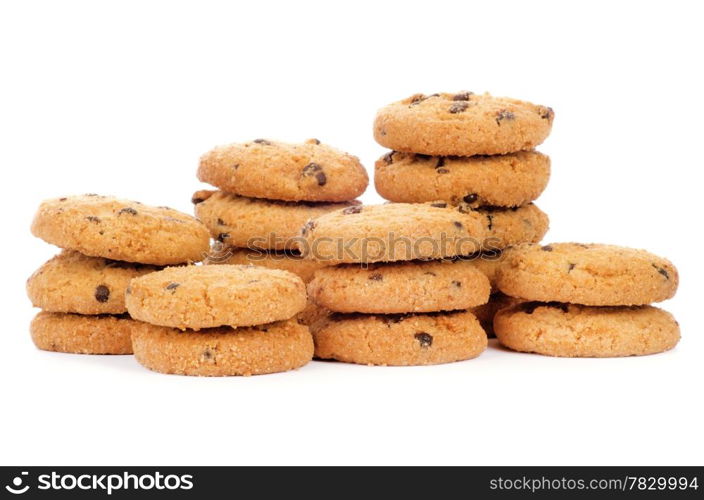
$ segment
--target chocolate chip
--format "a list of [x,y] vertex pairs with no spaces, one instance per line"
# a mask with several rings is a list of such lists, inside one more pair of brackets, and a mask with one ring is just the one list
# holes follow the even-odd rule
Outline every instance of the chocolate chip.
[[428,271],[424,273],[424,275],[437,276],[436,273],[435,273],[431,271]]
[[546,246],[542,246],[541,249],[542,251],[551,252],[553,251],[553,247],[549,245],[544,245]]
[[307,142],[311,144],[320,145],[321,143],[321,141],[315,138],[312,138],[307,141]]
[[222,218],[217,218],[217,221],[216,221],[218,225],[225,225],[225,223]]
[[445,174],[449,173],[449,169],[445,168],[436,168],[436,173],[441,174]]
[[385,154],[382,159],[387,165],[393,163],[393,155],[395,152],[396,151],[392,151],[390,152]]
[[301,231],[303,236],[314,230],[316,226],[316,222],[314,220],[310,220],[303,226]]
[[130,295],[132,292],[131,287],[128,286],[125,291],[127,295]]
[[197,204],[201,203],[206,200],[205,199],[194,195],[191,200],[191,201],[193,204]]
[[211,350],[209,349],[205,349],[202,354],[202,357],[207,360],[211,359],[213,358],[213,354]]
[[466,203],[470,204],[475,203],[478,199],[478,195],[474,193],[472,193],[463,197],[463,201]]
[[473,92],[466,91],[454,95],[451,100],[458,101],[469,101],[471,96],[473,95]]
[[125,214],[129,214],[135,216],[138,214],[137,210],[136,210],[133,208],[129,207],[125,207],[118,211],[118,215],[125,213]]
[[426,96],[423,94],[414,94],[410,99],[410,104],[412,105],[416,105],[425,100]]
[[554,118],[554,112],[552,108],[550,107],[539,107],[538,111],[541,118],[550,120]]
[[101,303],[104,303],[108,301],[110,295],[110,291],[108,287],[104,285],[98,285],[95,290],[94,296],[97,301]]
[[444,157],[439,157],[435,168],[439,168],[444,166],[446,161]]
[[221,233],[217,236],[216,240],[222,243],[228,238],[230,237],[230,234],[228,233]]
[[315,163],[310,163],[304,167],[302,171],[302,176],[307,177],[314,176],[316,179],[319,186],[324,186],[327,181],[326,176],[321,166]]
[[260,139],[256,139],[252,142],[259,144],[266,145],[271,145],[271,142],[267,140],[259,138]]
[[235,164],[233,164],[232,167],[233,170],[237,170],[238,169],[240,165],[237,163]]
[[654,264],[651,265],[656,269],[658,273],[665,277],[665,278],[669,280],[669,274],[665,269],[658,266]]
[[486,214],[486,215],[488,222],[488,227],[487,225],[488,230],[492,230],[493,228],[493,220],[494,216],[490,214]]
[[65,197],[63,197],[58,199],[60,200],[58,201],[62,202],[67,200],[67,198]]
[[510,111],[506,110],[501,110],[496,113],[496,122],[499,126],[503,120],[513,120],[515,117],[514,113]]
[[180,285],[180,283],[174,282],[170,282],[165,288],[165,290],[172,291],[170,292],[175,293],[175,291]]
[[453,280],[451,283],[454,287],[459,288],[463,287],[462,286],[462,283],[459,281]]
[[460,113],[465,111],[468,107],[469,106],[467,102],[460,101],[451,105],[449,109],[448,108],[449,113],[455,114]]
[[551,301],[552,302],[525,302],[520,305],[521,310],[527,314],[531,314],[539,307],[546,307],[559,309],[566,314],[568,311],[568,304],[564,303]]
[[454,221],[453,223],[455,227],[459,229],[463,229],[464,227],[462,223],[458,221]]
[[568,273],[572,271],[576,266],[576,264],[574,263],[568,263]]
[[359,206],[351,206],[346,208],[342,210],[342,213],[346,215],[354,214],[358,214],[362,212],[363,207],[358,205]]
[[96,223],[100,223],[101,221],[101,219],[99,217],[95,216],[87,216],[86,219],[91,222]]
[[425,332],[415,333],[414,337],[420,344],[421,348],[427,348],[431,346],[432,346],[433,340],[433,336]]
[[431,207],[440,208],[447,208],[447,203],[443,202],[437,202],[429,204]]
[[368,279],[374,281],[382,281],[383,279],[383,275],[380,273],[373,273],[369,275]]

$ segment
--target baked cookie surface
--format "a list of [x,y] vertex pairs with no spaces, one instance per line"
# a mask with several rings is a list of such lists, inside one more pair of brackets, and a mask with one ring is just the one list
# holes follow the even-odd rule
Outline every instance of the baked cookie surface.
[[166,207],[152,207],[136,202],[98,195],[82,195],[45,200],[40,206],[31,225],[32,234],[50,243],[65,249],[75,250],[85,255],[123,261],[159,265],[168,265],[199,261],[206,255],[209,247],[209,235],[207,229],[193,217]]
[[482,250],[494,251],[521,244],[530,243],[536,243],[542,240],[549,228],[549,220],[548,215],[532,203],[523,206],[511,208],[503,207],[480,207],[475,210],[485,218],[485,234]]
[[550,176],[550,158],[534,150],[504,155],[461,157],[437,157],[419,154],[391,151],[376,161],[374,181],[376,189],[383,198],[396,202],[414,203],[441,200],[457,205],[465,201],[470,207],[487,206],[502,206],[511,207],[524,205],[536,199],[544,191]]
[[297,249],[301,228],[309,219],[352,206],[359,205],[359,202],[323,203],[295,202],[287,202],[245,197],[219,191],[209,191],[203,190],[195,193],[193,199],[199,201],[195,206],[196,217],[209,229],[213,239],[233,247],[284,250]]
[[596,306],[641,305],[662,301],[674,296],[678,286],[678,272],[672,263],[647,251],[602,244],[556,243],[547,245],[527,245],[513,248],[504,252],[504,260],[497,272],[496,285],[505,294],[531,301],[554,301]]
[[351,200],[362,194],[368,185],[368,174],[356,157],[322,144],[314,138],[298,145],[261,139],[253,141],[217,147],[201,157],[197,175],[199,180],[215,186],[224,191],[250,197],[292,201],[324,201],[337,202]]
[[307,288],[312,301],[332,311],[347,313],[406,313],[461,310],[488,302],[490,287],[487,277],[470,262],[464,261],[416,261],[366,265],[350,264],[320,269]]
[[563,357],[617,357],[653,354],[671,349],[678,343],[680,336],[679,326],[670,313],[651,306],[625,307],[598,307],[559,303],[526,302],[499,311],[494,318],[494,331],[501,344],[513,350]]
[[294,320],[287,320],[264,325],[245,328],[220,327],[193,332],[151,325],[147,328],[135,331],[132,338],[136,360],[148,369],[161,373],[197,376],[244,376],[282,372],[298,368],[309,362],[313,355],[313,342],[308,328]]
[[310,220],[302,229],[301,234],[306,241],[300,248],[305,257],[334,264],[339,263],[364,263],[422,259],[434,259],[475,253],[480,249],[485,233],[483,216],[473,211],[461,211],[444,203],[411,204],[391,203],[392,204],[350,207]]
[[129,313],[133,318],[157,325],[186,329],[200,329],[226,325],[236,327],[264,324],[291,318],[306,307],[306,295],[305,286],[299,277],[289,272],[253,266],[222,265],[218,266],[190,266],[167,268],[132,280],[126,294],[126,302]]
[[305,258],[297,251],[283,251],[252,249],[229,247],[216,241],[204,263],[206,265],[220,265],[224,264],[239,265],[250,265],[259,266],[271,269],[278,269],[297,274],[306,284],[312,280],[317,270],[328,266],[328,263]]
[[402,315],[348,315],[334,314],[311,326],[315,344],[315,356],[322,359],[331,359],[358,364],[400,366],[440,364],[470,359],[479,356],[487,347],[487,337],[474,315],[465,311],[461,312]]
[[30,331],[33,342],[41,350],[80,354],[132,354],[131,334],[145,328],[145,324],[134,320],[125,315],[120,316],[106,315],[89,315],[54,313],[42,311],[37,314],[30,324]]
[[551,108],[513,99],[469,92],[460,92],[455,94],[445,93],[428,95],[418,94],[391,104],[379,110],[374,123],[374,138],[381,145],[397,151],[446,156],[495,155],[533,149],[547,138],[551,130],[554,114]]
[[160,269],[159,267],[111,260],[98,257],[90,257],[71,250],[64,250],[37,269],[27,281],[27,293],[33,305],[49,312],[75,313],[88,315],[93,314],[121,314],[127,311],[125,303],[125,291],[131,279]]

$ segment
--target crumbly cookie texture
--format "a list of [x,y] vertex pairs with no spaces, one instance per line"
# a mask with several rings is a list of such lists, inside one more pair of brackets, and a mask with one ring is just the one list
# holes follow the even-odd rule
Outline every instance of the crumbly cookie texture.
[[463,91],[454,94],[446,93],[428,95],[418,94],[391,104],[379,110],[374,123],[374,137],[378,143],[393,150],[431,155],[452,156],[495,155],[533,149],[547,138],[551,130],[554,114],[551,108],[513,99]]
[[302,229],[301,233],[306,242],[300,247],[304,256],[332,264],[341,263],[364,263],[422,259],[437,259],[459,255],[467,255],[479,251],[485,234],[484,223],[485,217],[474,211],[461,211],[444,203],[412,204],[392,204],[351,207],[310,220]]
[[88,315],[56,313],[42,311],[37,314],[30,325],[30,331],[33,342],[41,350],[80,354],[132,354],[131,334],[145,328],[145,324],[134,320],[125,315],[118,316],[110,315]]
[[126,294],[126,302],[129,313],[134,318],[157,325],[186,329],[200,329],[226,325],[235,327],[257,325],[288,319],[294,316],[306,306],[306,295],[305,286],[300,278],[289,272],[253,266],[222,265],[218,266],[194,266],[170,268],[132,280]]
[[653,354],[672,349],[680,339],[680,327],[669,312],[650,306],[624,307],[598,307],[559,303],[528,302],[498,311],[494,319],[494,331],[501,344],[513,350],[563,357],[617,357]]
[[496,293],[498,290],[496,286],[496,277],[499,267],[503,261],[503,254],[501,251],[485,252],[459,258],[469,261],[488,278],[491,288],[491,294]]
[[677,270],[671,262],[646,251],[603,244],[554,243],[547,245],[525,245],[507,250],[496,277],[497,286],[505,294],[531,301],[554,301],[596,306],[643,305],[668,299],[676,293],[679,279]]
[[151,325],[147,328],[135,331],[132,339],[136,360],[146,368],[160,373],[199,376],[246,376],[282,372],[298,368],[308,363],[313,357],[313,342],[308,328],[293,319],[264,325],[245,328],[220,327],[195,332]]
[[273,269],[278,269],[297,274],[306,284],[312,280],[317,270],[329,266],[326,262],[304,258],[298,251],[283,251],[237,248],[226,246],[216,241],[204,263],[206,265],[221,265],[225,264],[236,265],[253,265]]
[[300,229],[309,219],[352,206],[357,206],[361,203],[356,201],[335,203],[287,202],[245,197],[219,191],[202,190],[195,193],[192,199],[197,202],[195,206],[195,213],[198,219],[205,224],[213,238],[219,242],[233,247],[284,250],[296,250],[299,244]]
[[506,295],[500,292],[496,292],[491,295],[487,303],[469,309],[477,318],[489,338],[495,337],[493,326],[493,321],[497,312],[505,308],[512,306],[521,302],[521,299],[517,299]]
[[454,204],[464,202],[473,207],[484,206],[502,206],[511,207],[523,205],[536,199],[544,191],[550,176],[550,157],[535,151],[520,152],[504,155],[461,157],[441,157],[391,151],[377,160],[375,167],[375,188],[383,198],[396,202],[414,203],[441,200]]
[[401,315],[348,315],[334,314],[311,326],[315,344],[315,356],[322,359],[331,359],[358,364],[400,366],[407,365],[428,365],[446,363],[470,359],[479,356],[487,347],[487,337],[475,316],[467,311],[460,312]]
[[296,318],[300,324],[308,326],[312,325],[333,313],[325,308],[314,303],[310,299],[305,309],[299,313]]
[[485,236],[482,249],[486,251],[494,251],[521,244],[530,243],[536,243],[542,240],[549,228],[549,219],[546,213],[541,210],[535,204],[531,203],[523,206],[511,208],[501,207],[479,207],[475,210],[485,218]]
[[33,305],[49,312],[56,312],[86,314],[121,314],[127,312],[124,295],[131,279],[159,270],[159,267],[111,260],[98,257],[90,257],[71,250],[64,250],[41,266],[28,280],[26,286],[28,295]]
[[40,206],[32,223],[32,234],[50,243],[65,249],[74,250],[86,255],[124,261],[158,265],[169,265],[199,261],[206,255],[209,247],[209,234],[205,226],[192,217],[167,207],[153,207],[112,197],[89,194],[85,195],[57,198],[44,201]]
[[370,313],[404,313],[467,309],[488,302],[490,290],[489,280],[470,261],[439,261],[404,262],[364,265],[350,264],[320,269],[308,287],[310,298],[320,305],[332,311],[347,313],[351,312]]
[[363,193],[368,184],[368,175],[358,158],[311,139],[301,144],[293,144],[263,139],[258,139],[250,142],[220,146],[202,156],[198,170],[198,179],[228,192],[250,197],[294,201],[340,202],[354,199]]

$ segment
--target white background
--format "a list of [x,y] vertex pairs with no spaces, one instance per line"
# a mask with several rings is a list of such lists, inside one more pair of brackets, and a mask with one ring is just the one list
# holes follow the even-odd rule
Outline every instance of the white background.
[[[702,464],[702,267],[700,246],[702,179],[702,18],[696,3],[558,2],[433,2],[188,2],[3,2],[0,11],[0,165],[5,176],[0,381],[2,388],[0,463],[9,464]],[[663,305],[680,320],[683,338],[676,350],[657,356],[623,359],[559,359],[514,353],[492,346],[477,360],[435,367],[381,368],[314,362],[296,372],[261,377],[206,379],[159,375],[141,368],[132,357],[96,357],[40,352],[31,344],[27,326],[34,312],[24,294],[24,280],[57,250],[28,233],[32,214],[42,198],[93,191],[191,211],[190,196],[200,186],[195,177],[198,156],[217,144],[263,137],[294,141],[314,137],[358,155],[368,168],[385,151],[372,140],[372,122],[376,108],[417,92],[465,90],[524,98],[556,109],[553,134],[540,149],[553,157],[553,177],[538,205],[552,217],[547,241],[605,242],[648,249],[672,259],[681,271],[678,297]],[[378,201],[371,185],[364,201]]]

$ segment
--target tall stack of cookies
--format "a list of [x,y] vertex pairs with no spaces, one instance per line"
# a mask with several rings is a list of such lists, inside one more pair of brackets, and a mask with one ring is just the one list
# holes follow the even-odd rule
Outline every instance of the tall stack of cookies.
[[[310,219],[338,210],[359,205],[355,198],[362,194],[368,185],[368,174],[356,157],[311,139],[301,144],[294,144],[262,139],[249,142],[220,146],[202,156],[197,175],[200,180],[217,187],[221,191],[197,191],[193,197],[196,216],[207,226],[216,242],[205,264],[250,264],[289,271],[297,274],[307,283],[317,269],[326,266],[325,262],[303,259],[300,250],[299,229]],[[309,308],[302,317],[305,322],[316,315],[314,308]]]
[[144,322],[148,326],[131,335],[136,360],[148,368],[161,373],[203,376],[253,375],[286,371],[303,366],[311,360],[313,355],[313,344],[309,329],[294,318],[306,305],[305,286],[299,277],[289,272],[252,266],[227,265],[218,267],[206,266],[189,266],[168,268],[132,280],[127,291],[126,304],[131,316]]
[[565,357],[611,357],[653,354],[671,349],[678,343],[680,336],[679,326],[670,313],[649,304],[674,297],[678,286],[678,271],[671,262],[646,251],[601,244],[557,243],[543,246],[525,245],[508,250],[496,278],[497,285],[502,292],[519,300],[519,304],[500,310],[494,318],[494,330],[500,343],[513,350]]
[[62,352],[88,354],[132,354],[131,335],[141,331],[147,326],[126,314],[125,292],[132,279],[157,271],[163,266],[199,261],[208,252],[209,236],[206,228],[192,217],[165,207],[152,207],[136,202],[91,194],[47,200],[42,203],[34,218],[31,229],[34,235],[64,250],[43,265],[27,281],[27,292],[33,305],[42,309],[32,322],[30,329],[33,341],[39,349]]
[[396,203],[384,205],[351,207],[313,219],[302,228],[307,257],[336,265],[319,269],[308,286],[309,294],[314,303],[335,312],[311,325],[315,346],[315,354],[318,358],[373,365],[426,365],[473,359],[486,349],[487,337],[477,319],[468,309],[486,303],[490,292],[489,280],[469,261],[444,259],[476,251],[484,232],[481,216],[474,212],[463,212],[445,205]]
[[[474,210],[482,216],[485,232],[481,253],[470,257],[491,278],[502,250],[515,244],[539,242],[548,230],[548,216],[532,203],[544,190],[550,177],[550,158],[534,150],[550,133],[554,116],[553,109],[523,101],[464,91],[455,94],[445,93],[428,95],[418,94],[391,104],[378,111],[374,125],[374,136],[378,144],[393,149],[377,161],[375,167],[375,186],[381,196],[393,202],[410,203],[442,201],[467,211]],[[505,303],[507,298],[496,294],[481,313],[489,317],[494,306]]]

